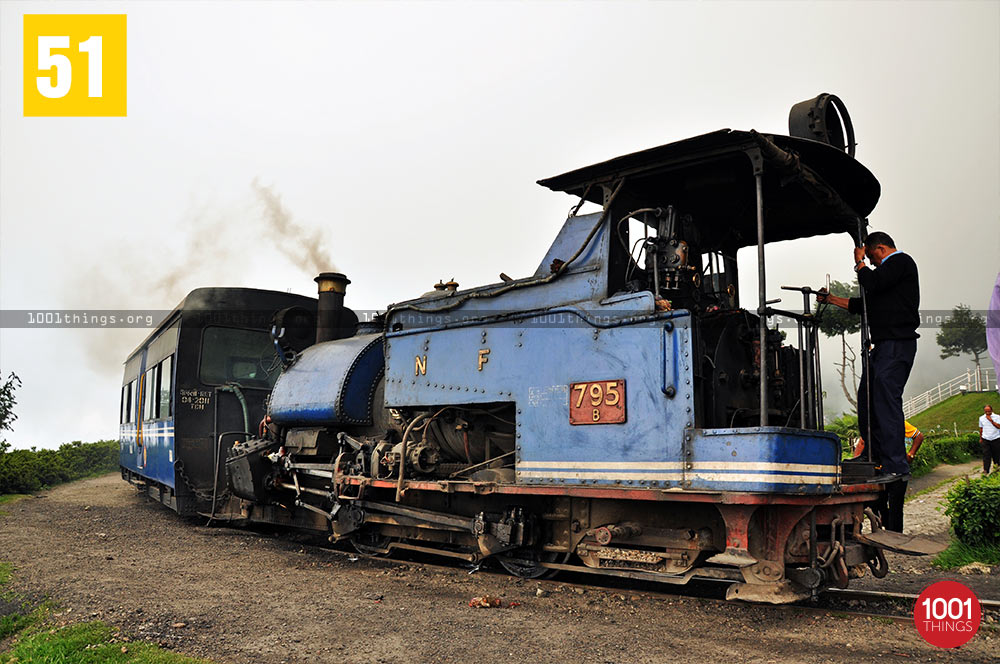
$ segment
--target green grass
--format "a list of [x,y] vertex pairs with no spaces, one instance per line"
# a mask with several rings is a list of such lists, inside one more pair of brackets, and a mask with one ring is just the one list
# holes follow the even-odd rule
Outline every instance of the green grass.
[[34,607],[27,601],[7,593],[0,600],[0,610],[4,611],[5,615],[0,616],[0,641],[25,631],[34,626],[43,624],[53,606],[50,602],[46,601],[38,606]]
[[[0,641],[24,630],[43,619],[48,607],[44,605],[33,608],[29,602],[10,591],[5,590],[0,593]],[[14,570],[13,564],[7,562],[0,562],[0,588],[6,586],[11,580]]]
[[941,569],[952,570],[974,562],[979,562],[989,565],[1000,565],[1000,546],[970,546],[954,538],[950,546],[933,560],[932,564]]
[[12,564],[8,562],[0,562],[0,587],[6,585],[12,577],[14,568]]
[[34,662],[40,664],[198,664],[209,661],[189,657],[166,651],[151,643],[139,642],[123,642],[112,628],[101,622],[88,622],[45,631],[40,631],[24,636],[6,653],[0,655],[0,664],[26,664]]
[[971,393],[955,395],[930,408],[915,415],[908,420],[926,435],[936,432],[953,432],[956,425],[960,433],[972,431],[978,432],[978,419],[983,413],[984,406],[990,404],[996,407],[1000,407],[1000,399],[995,392],[987,393]]
[[[149,642],[132,642],[120,637],[117,630],[101,622],[89,622],[57,627],[50,624],[49,618],[56,605],[48,600],[38,602],[4,589],[0,594],[0,642],[14,636],[9,650],[0,653],[0,664],[141,664],[210,664],[208,660],[196,659],[166,651]],[[14,573],[13,564],[0,561],[0,588],[9,583]]]

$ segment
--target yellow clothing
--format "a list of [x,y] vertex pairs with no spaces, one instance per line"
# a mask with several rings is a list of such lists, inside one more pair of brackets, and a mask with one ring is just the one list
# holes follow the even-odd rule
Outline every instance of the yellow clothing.
[[[919,430],[907,421],[904,421],[904,436],[906,449],[908,453],[912,445],[912,440],[919,432]],[[852,453],[854,457],[860,456],[864,449],[865,443],[864,439],[859,437],[859,438],[854,447]]]

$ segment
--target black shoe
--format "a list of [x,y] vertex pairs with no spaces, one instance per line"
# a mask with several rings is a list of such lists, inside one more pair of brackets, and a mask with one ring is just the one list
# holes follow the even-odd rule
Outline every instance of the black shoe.
[[873,479],[873,482],[887,484],[899,481],[909,482],[911,478],[911,473],[885,473]]

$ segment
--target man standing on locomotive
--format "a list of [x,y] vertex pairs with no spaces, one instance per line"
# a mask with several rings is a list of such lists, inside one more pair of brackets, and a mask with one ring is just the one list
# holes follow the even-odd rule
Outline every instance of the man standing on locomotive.
[[[874,232],[867,236],[863,247],[854,248],[855,267],[859,283],[866,293],[870,336],[874,348],[870,354],[868,370],[862,374],[858,396],[859,428],[864,433],[871,432],[873,458],[892,479],[886,486],[888,505],[882,516],[885,529],[899,532],[903,531],[903,501],[909,476],[909,468],[904,441],[904,418],[902,410],[902,393],[914,362],[919,321],[919,287],[917,266],[911,257],[896,249],[893,239],[885,232]],[[858,314],[862,311],[861,299],[822,295],[817,299]],[[869,268],[865,263],[866,256],[876,268]]]

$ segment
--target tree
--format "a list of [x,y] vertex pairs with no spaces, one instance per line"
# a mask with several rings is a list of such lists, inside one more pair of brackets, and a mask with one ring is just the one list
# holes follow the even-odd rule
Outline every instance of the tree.
[[977,367],[980,365],[980,355],[987,351],[987,342],[985,320],[983,316],[973,313],[968,305],[959,304],[953,310],[950,318],[942,323],[940,332],[936,335],[936,341],[942,349],[941,360],[965,354],[971,354]]
[[11,372],[5,382],[0,387],[0,431],[7,431],[12,430],[12,425],[17,417],[13,412],[13,408],[16,404],[16,399],[14,395],[16,389],[21,386],[21,381],[17,375]]
[[[852,408],[857,409],[857,395],[859,378],[857,368],[858,355],[847,341],[847,335],[859,332],[861,320],[859,316],[834,306],[826,306],[820,318],[819,330],[827,337],[840,337],[842,344],[841,362],[836,365],[842,389]],[[831,294],[840,297],[858,297],[861,290],[856,280],[852,283],[832,281],[829,289]],[[818,313],[821,305],[815,304],[814,313]],[[850,376],[850,389],[848,385],[848,372]]]
[[[0,432],[12,430],[12,425],[17,417],[12,410],[16,404],[16,399],[14,394],[16,389],[21,386],[21,381],[17,375],[11,372],[6,380],[0,387]],[[0,440],[0,452],[5,451],[8,446],[5,440]]]

